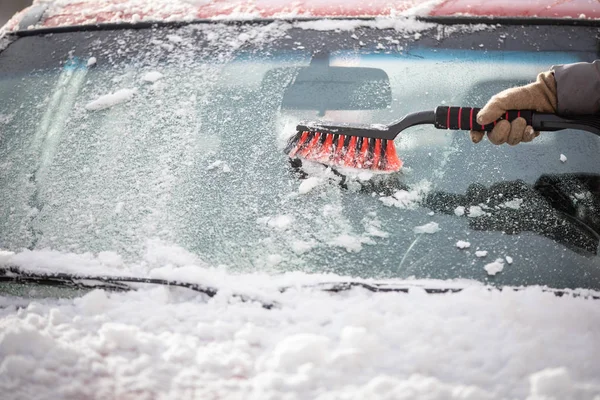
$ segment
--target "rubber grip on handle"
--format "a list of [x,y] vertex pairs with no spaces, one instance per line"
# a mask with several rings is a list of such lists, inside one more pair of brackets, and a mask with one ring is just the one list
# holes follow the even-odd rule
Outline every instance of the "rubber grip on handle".
[[505,119],[510,122],[520,117],[524,118],[527,121],[527,125],[532,125],[532,121],[533,111],[527,110],[509,110],[504,115],[494,122],[484,126],[477,123],[476,118],[480,108],[462,107],[456,107],[440,106],[435,109],[435,127],[439,129],[466,130],[470,130],[490,132],[494,127],[498,121]]

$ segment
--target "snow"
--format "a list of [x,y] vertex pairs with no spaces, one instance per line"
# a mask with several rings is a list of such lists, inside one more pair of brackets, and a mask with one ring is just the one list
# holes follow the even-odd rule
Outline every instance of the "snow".
[[509,256],[505,256],[506,261],[508,264],[512,264],[513,262],[513,258]]
[[524,200],[520,198],[514,198],[514,199],[500,204],[499,207],[504,208],[508,208],[516,210],[520,209],[521,205],[522,205]]
[[328,242],[329,245],[335,247],[341,247],[345,249],[348,253],[356,252],[360,252],[362,249],[362,244],[373,244],[374,242],[368,238],[364,237],[360,237],[347,234],[343,234],[334,238]]
[[470,247],[470,243],[466,241],[459,240],[456,244],[456,247],[460,249],[466,249]]
[[163,74],[157,71],[151,71],[146,73],[142,76],[141,80],[148,83],[152,83],[156,82],[163,77]]
[[96,57],[90,57],[87,62],[87,64],[86,64],[88,68],[95,65],[97,62],[97,61]]
[[560,154],[560,160],[563,164],[564,163],[567,161],[567,157],[563,154]]
[[258,222],[267,226],[270,228],[281,230],[284,230],[290,227],[290,226],[294,221],[294,217],[289,215],[278,215],[274,217],[268,217],[258,218]]
[[465,207],[461,206],[457,206],[454,211],[454,214],[457,216],[463,216],[465,213]]
[[316,243],[313,241],[309,241],[295,240],[291,243],[291,247],[295,254],[302,254],[306,253],[315,247]]
[[482,250],[477,250],[475,253],[476,257],[481,258],[486,257],[488,253],[488,251]]
[[299,185],[298,192],[300,194],[306,194],[322,184],[324,182],[322,178],[314,176],[313,176],[301,181],[303,182]]
[[425,233],[432,234],[438,232],[440,229],[438,223],[434,222],[429,222],[429,223],[419,226],[418,226],[413,229],[414,233],[419,234]]
[[488,274],[489,275],[495,275],[503,270],[504,266],[504,260],[502,259],[497,259],[493,262],[489,263],[484,266],[484,268]]
[[206,170],[209,171],[215,170],[219,168],[224,172],[226,173],[231,172],[231,168],[229,166],[225,161],[221,160],[216,160],[208,166],[207,166]]
[[[0,385],[5,399],[28,397],[31,392],[47,398],[210,398],[212,394],[220,398],[357,399],[370,398],[487,399],[564,398],[591,399],[600,394],[598,368],[600,313],[595,300],[567,296],[559,297],[533,286],[520,291],[487,289],[480,284],[472,284],[460,293],[428,296],[417,287],[427,282],[414,281],[410,294],[376,293],[358,289],[336,295],[298,287],[281,293],[276,287],[345,279],[339,276],[290,273],[279,275],[229,273],[221,269],[202,267],[178,248],[160,247],[143,261],[156,267],[151,275],[220,286],[224,292],[209,300],[188,290],[159,287],[140,288],[136,293],[110,293],[98,289],[76,299],[40,299],[18,308],[16,299],[0,296]],[[65,269],[82,270],[80,265],[102,267],[98,256],[55,253]],[[256,303],[235,301],[229,293],[241,290],[256,291],[280,305],[268,311]],[[3,253],[4,261],[29,267],[49,262],[48,253],[34,257],[35,251],[20,256]],[[273,263],[283,262],[281,255],[272,254],[267,257]],[[126,264],[125,270],[138,269],[142,265]]]
[[480,206],[470,206],[468,212],[468,217],[474,218],[482,216],[486,214]]
[[379,200],[385,205],[389,207],[393,206],[402,209],[414,209],[418,207],[419,203],[431,189],[431,183],[424,180],[414,184],[411,190],[398,190],[393,195],[380,197]]
[[[595,301],[567,296],[558,297],[534,287],[519,291],[490,291],[477,283],[454,295],[427,295],[416,289],[409,294],[375,293],[356,289],[339,295],[294,288],[282,293],[276,287],[345,279],[339,276],[290,273],[281,275],[237,274],[203,266],[193,254],[154,241],[141,265],[127,264],[115,253],[107,252],[101,255],[39,252],[1,253],[0,262],[38,270],[87,271],[96,269],[112,275],[151,267],[150,276],[209,284],[223,288],[223,293],[210,300],[188,291],[161,287],[143,288],[131,293],[108,293],[97,289],[75,300],[37,300],[18,310],[12,298],[0,297],[0,385],[17,398],[35,392],[50,398],[127,398],[132,397],[167,398],[204,397],[213,392],[221,398],[316,398],[325,399],[402,398],[409,392],[413,398],[505,399],[555,395],[559,398],[591,399],[600,393],[597,358],[589,355],[599,352],[600,312]],[[276,301],[281,306],[269,311],[256,304],[231,300],[231,290],[259,291],[263,297]],[[270,254],[267,258],[274,266],[284,261],[280,254]],[[414,287],[424,284],[414,280]]]
[[114,106],[123,103],[130,101],[137,92],[137,89],[121,89],[116,92],[104,95],[99,97],[95,100],[86,104],[85,108],[89,111],[94,111],[103,110]]

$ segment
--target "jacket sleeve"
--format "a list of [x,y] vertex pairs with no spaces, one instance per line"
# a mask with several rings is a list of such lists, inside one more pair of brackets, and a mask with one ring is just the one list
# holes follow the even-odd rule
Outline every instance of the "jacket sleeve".
[[600,59],[590,63],[585,62],[555,66],[551,67],[554,72],[557,88],[557,104],[558,108],[557,113],[562,115],[577,114],[596,114],[600,113]]

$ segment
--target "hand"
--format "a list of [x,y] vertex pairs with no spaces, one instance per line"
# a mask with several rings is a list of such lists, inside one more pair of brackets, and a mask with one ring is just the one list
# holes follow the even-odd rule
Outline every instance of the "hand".
[[[545,113],[556,113],[557,105],[556,83],[553,72],[548,71],[539,74],[535,82],[527,85],[505,90],[493,96],[477,115],[477,122],[482,125],[491,123],[501,117],[508,110],[532,110]],[[498,122],[492,131],[487,134],[488,138],[493,144],[500,145],[504,143],[515,145],[521,142],[529,142],[539,135],[539,132],[535,132],[531,126],[527,125],[525,118],[518,118],[510,122],[503,120]],[[481,142],[485,132],[476,131],[470,131],[471,138],[474,143]]]

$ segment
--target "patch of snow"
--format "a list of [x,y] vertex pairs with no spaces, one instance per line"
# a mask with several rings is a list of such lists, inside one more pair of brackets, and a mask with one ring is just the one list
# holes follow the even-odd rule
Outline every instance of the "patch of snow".
[[94,111],[103,110],[114,106],[123,103],[130,101],[137,92],[137,89],[120,89],[118,91],[98,97],[97,99],[93,101],[88,103],[84,108],[89,111]]
[[96,57],[90,57],[87,62],[87,64],[86,64],[88,68],[93,66],[96,65],[97,61]]
[[148,83],[153,83],[163,78],[163,74],[157,71],[151,71],[146,73],[142,76],[141,80]]
[[303,182],[299,185],[298,192],[300,194],[306,194],[324,183],[324,181],[322,178],[313,176],[306,179],[302,181]]
[[385,238],[389,237],[389,233],[382,230],[382,225],[381,221],[377,217],[375,213],[374,215],[370,215],[363,219],[363,222],[365,230],[365,235],[371,237]]
[[414,209],[418,207],[419,203],[430,190],[432,185],[427,181],[421,181],[415,185],[410,191],[404,190],[398,190],[393,195],[380,197],[379,200],[385,205],[390,207],[392,206],[403,209]]
[[292,251],[297,254],[303,254],[313,249],[316,245],[317,244],[313,241],[294,240],[291,244]]
[[272,254],[267,256],[267,264],[272,267],[280,264],[284,259],[282,255],[278,254]]
[[171,42],[176,43],[180,43],[184,40],[183,39],[181,36],[173,34],[169,34],[171,35],[167,35],[167,39]]
[[497,259],[493,262],[489,263],[484,266],[484,268],[488,274],[489,275],[495,275],[503,270],[504,266],[504,260],[502,259]]
[[509,256],[505,256],[506,261],[508,264],[512,264],[513,262],[513,258]]
[[274,217],[265,217],[259,218],[257,222],[265,225],[270,228],[281,230],[284,230],[288,228],[292,225],[294,221],[294,217],[289,215],[279,215]]
[[563,164],[564,163],[567,161],[567,157],[563,154],[560,154],[560,160]]
[[360,252],[362,249],[362,244],[375,244],[372,240],[368,238],[355,236],[347,234],[342,234],[327,242],[329,246],[336,247],[340,247],[345,248],[347,252]]
[[488,251],[483,250],[479,250],[475,252],[476,257],[483,258],[481,257],[486,257],[488,255]]
[[466,249],[470,247],[470,242],[460,240],[456,243],[456,247],[460,249]]
[[473,218],[479,217],[485,215],[487,215],[488,214],[484,212],[481,206],[470,206],[468,212],[468,217]]
[[222,171],[226,173],[231,171],[231,169],[225,161],[221,160],[216,160],[216,161],[207,166],[206,170],[209,171],[217,169],[217,168],[221,168]]
[[[420,287],[451,287],[458,282],[420,281],[400,281],[413,287],[409,293],[374,293],[359,289],[337,294],[299,288],[316,282],[349,280],[344,276],[293,272],[282,274],[233,274],[223,269],[190,264],[199,261],[182,250],[155,243],[148,246],[157,248],[151,259],[141,260],[155,266],[148,276],[217,286],[223,290],[210,299],[183,290],[163,287],[141,288],[137,292],[113,293],[97,290],[75,299],[38,299],[24,304],[14,297],[0,296],[0,382],[10,386],[9,394],[15,398],[27,398],[37,392],[49,398],[186,398],[199,393],[218,393],[221,398],[391,399],[408,398],[454,399],[592,399],[600,394],[600,378],[591,355],[599,352],[600,314],[596,300],[568,296],[558,297],[535,286],[521,290],[491,290],[480,284],[470,283],[463,291],[449,295],[425,295]],[[46,251],[7,255],[6,263],[24,266],[28,263],[53,265],[55,272],[68,270],[89,273],[88,267],[100,266],[97,257]],[[275,310],[265,310],[255,303],[231,300],[230,291],[253,288],[266,298],[279,302]],[[125,270],[138,270],[143,265],[128,264]],[[294,288],[283,293],[276,289],[282,285]],[[279,261],[276,253],[266,258]],[[544,337],[543,344],[531,338]]]
[[499,207],[504,208],[508,208],[517,210],[520,209],[520,208],[523,203],[523,199],[519,198],[514,198],[513,200],[507,201],[500,204]]
[[413,229],[414,233],[419,234],[427,233],[428,234],[432,234],[437,232],[441,230],[440,229],[438,223],[434,222],[429,222],[429,223],[419,226],[418,226]]
[[436,25],[432,23],[424,22],[409,16],[408,18],[404,17],[399,18],[377,17],[372,20],[345,20],[323,19],[312,21],[303,21],[294,23],[293,26],[301,29],[323,31],[351,31],[363,27],[379,29],[393,29],[398,32],[407,33],[416,33],[434,28]]
[[454,214],[457,216],[463,216],[465,213],[465,207],[461,206],[457,206],[454,210]]

